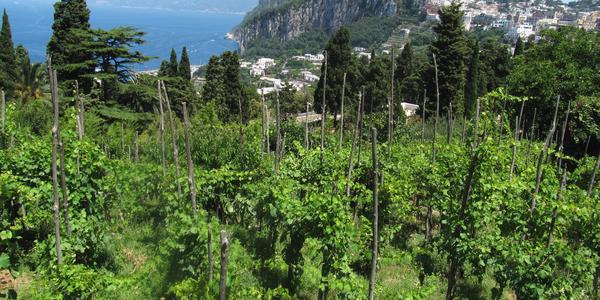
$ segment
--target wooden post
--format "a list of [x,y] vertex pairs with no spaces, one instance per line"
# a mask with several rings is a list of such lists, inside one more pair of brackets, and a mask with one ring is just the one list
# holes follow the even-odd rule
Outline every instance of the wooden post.
[[360,109],[361,111],[361,119],[359,123],[358,145],[358,147],[357,163],[360,167],[361,161],[362,145],[363,129],[363,125],[364,121],[362,120],[364,117],[365,97],[365,89],[363,85],[362,90],[362,104]]
[[261,161],[264,157],[265,147],[266,140],[265,136],[265,109],[264,104],[265,106],[264,96],[264,92],[261,88],[261,153]]
[[187,160],[188,170],[188,181],[190,193],[190,197],[194,216],[197,214],[196,191],[194,169],[193,162],[191,152],[191,144],[189,135],[189,131],[190,127],[188,115],[186,102],[181,103],[183,107],[184,127],[185,143]]
[[423,145],[425,141],[425,137],[426,119],[426,113],[427,95],[427,91],[425,88],[423,97],[422,116],[422,131],[421,142]]
[[600,167],[600,151],[597,157],[596,163],[594,167],[588,190],[588,194],[587,192],[588,197],[591,197],[592,195],[598,170]]
[[159,109],[160,112],[159,129],[161,148],[161,160],[163,172],[163,177],[166,176],[166,149],[165,144],[164,127],[164,115],[163,102],[162,91],[160,83],[160,79],[157,83],[158,87]]
[[395,58],[394,48],[392,48],[391,54],[392,64],[391,75],[390,79],[391,83],[391,89],[388,104],[388,149],[390,149],[393,135],[393,105],[395,93],[394,92],[395,66],[395,62],[394,58]]
[[208,278],[209,282],[212,282],[213,276],[213,267],[214,263],[213,261],[212,240],[212,232],[211,219],[210,212],[208,212],[207,219],[208,217],[207,228],[207,248],[208,270]]
[[222,300],[226,300],[227,278],[228,260],[228,256],[229,242],[228,237],[224,230],[220,232],[221,255],[220,280],[219,299]]
[[344,73],[343,78],[343,85],[341,103],[341,114],[339,138],[338,151],[341,151],[343,142],[344,121],[344,109],[345,91],[347,75],[347,73]]
[[513,152],[510,169],[510,173],[509,180],[512,180],[514,172],[516,159],[517,153],[517,144],[519,137],[519,119],[518,116],[515,120],[515,128],[513,146]]
[[564,122],[562,128],[561,137],[559,146],[558,151],[559,151],[558,164],[559,169],[562,168],[562,155],[559,155],[563,153],[564,149],[564,141],[568,124],[570,113],[571,106],[571,102],[569,101],[568,103],[567,110]]
[[57,162],[57,155],[59,144],[59,106],[57,79],[56,71],[52,69],[51,60],[49,57],[48,62],[49,78],[51,90],[51,95],[53,107],[53,115],[54,123],[52,129],[52,157],[51,164],[53,184],[53,194],[54,198],[53,209],[53,215],[55,234],[55,245],[57,256],[57,262],[59,266],[62,262],[62,252],[60,228],[59,205],[58,177]]
[[267,155],[269,156],[271,155],[270,142],[270,112],[269,112],[267,104],[265,104],[266,120],[266,141],[265,139]]
[[305,94],[306,109],[305,120],[305,133],[304,140],[305,150],[308,150],[309,148],[309,126],[308,117],[309,107],[308,98]]
[[376,277],[376,273],[378,250],[378,241],[379,237],[378,228],[378,174],[377,147],[377,130],[374,128],[371,129],[372,141],[372,170],[373,198],[373,234],[372,255],[370,275],[369,286],[369,300],[374,300]]
[[326,111],[326,97],[327,79],[328,57],[327,51],[325,51],[324,60],[324,65],[323,88],[322,105],[321,124],[321,130],[320,153],[320,157],[321,165],[323,164],[324,154],[325,133]]
[[280,121],[281,123],[280,109],[279,94],[280,93],[276,92],[276,143],[275,162],[275,166],[274,173],[278,174],[279,169],[281,146],[281,126]]
[[[519,115],[519,121],[523,121],[523,116],[525,104],[525,100],[522,100],[522,102]],[[519,125],[517,127],[517,132],[519,132],[521,131],[521,127],[519,122]],[[516,137],[520,140],[519,136]]]
[[69,209],[68,194],[66,182],[66,172],[64,160],[64,148],[62,140],[60,136],[60,131],[59,129],[58,140],[60,152],[60,166],[61,180],[62,200],[63,214],[66,230],[67,237],[71,237],[71,227],[69,217]]
[[588,137],[585,145],[584,152],[584,157],[588,155],[589,144],[590,144],[591,139],[591,135],[588,135]]
[[463,144],[465,140],[466,133],[466,129],[467,119],[465,115],[463,118],[463,119],[461,139],[461,144]]
[[350,155],[349,159],[347,176],[346,189],[346,197],[350,196],[350,187],[349,183],[350,183],[352,177],[353,167],[353,158],[356,146],[356,142],[358,134],[360,121],[361,121],[361,107],[362,97],[359,91],[359,100],[357,110],[357,121],[354,129],[352,142]]
[[172,137],[173,153],[173,157],[175,166],[176,176],[176,182],[177,186],[178,196],[180,199],[182,196],[182,191],[181,184],[179,180],[180,176],[179,167],[179,156],[177,144],[177,135],[172,111],[168,95],[163,81],[160,81],[164,94],[164,98],[166,102],[167,111],[169,116],[169,121]]
[[547,249],[549,247],[552,241],[553,237],[553,232],[555,227],[556,221],[558,214],[558,207],[560,204],[562,198],[562,194],[566,186],[567,180],[567,171],[566,166],[563,170],[563,175],[558,193],[557,194],[557,203],[554,208],[553,212],[552,217],[550,228],[546,245]]
[[5,131],[6,113],[6,105],[5,94],[4,90],[0,90],[1,112],[1,121],[2,129],[3,133]]
[[498,147],[500,147],[502,143],[504,130],[504,113],[506,109],[506,105],[507,103],[506,98],[503,102],[503,105],[502,110],[500,114],[499,134],[498,141]]
[[439,116],[440,108],[440,96],[439,87],[438,74],[438,70],[436,56],[437,55],[433,54],[432,53],[434,62],[435,70],[436,92],[436,113],[434,123],[434,130],[432,148],[432,154],[433,160],[435,160],[436,154],[436,145],[435,147],[437,136],[437,128]]
[[242,169],[244,164],[244,142],[245,144],[243,126],[244,122],[242,106],[241,98],[238,98],[239,118],[240,123],[239,134],[239,157],[240,169]]
[[556,124],[559,104],[560,100],[560,96],[558,96],[556,104],[554,116],[551,128],[546,138],[542,149],[539,156],[538,161],[536,173],[536,183],[534,192],[531,199],[529,211],[531,220],[533,218],[533,214],[535,210],[537,202],[537,195],[539,192],[541,184],[543,172],[543,165],[545,157],[553,137],[556,130]]
[[452,120],[452,115],[453,113],[452,108],[452,104],[451,102],[448,108],[448,112],[447,129],[447,143],[450,145],[452,142],[453,127]]
[[136,163],[139,162],[139,135],[138,131],[135,131],[134,140],[134,158]]

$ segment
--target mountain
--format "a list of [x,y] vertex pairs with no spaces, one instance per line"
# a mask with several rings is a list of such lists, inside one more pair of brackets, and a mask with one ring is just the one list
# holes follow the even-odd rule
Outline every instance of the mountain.
[[240,43],[240,47],[243,53],[255,41],[262,38],[273,38],[283,41],[288,41],[314,29],[318,29],[329,34],[346,25],[351,24],[367,17],[386,16],[393,16],[397,14],[399,7],[396,0],[260,0],[258,6],[248,14],[243,22],[232,33],[232,38]]
[[90,4],[104,5],[123,6],[153,8],[175,9],[190,10],[198,10],[214,12],[241,13],[245,13],[249,11],[257,5],[258,0],[221,0],[217,1],[211,0],[176,0],[172,1],[168,0],[90,0]]

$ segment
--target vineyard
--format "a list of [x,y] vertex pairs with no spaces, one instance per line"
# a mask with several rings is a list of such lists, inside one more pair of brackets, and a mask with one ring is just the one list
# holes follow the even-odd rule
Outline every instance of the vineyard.
[[[587,299],[597,292],[599,271],[600,225],[598,193],[594,191],[599,160],[592,157],[574,158],[562,152],[565,132],[569,123],[570,103],[557,99],[554,118],[547,128],[534,128],[533,116],[521,113],[527,101],[498,92],[481,98],[471,121],[433,115],[426,124],[415,117],[393,129],[362,113],[361,97],[344,117],[346,126],[336,130],[332,119],[320,126],[289,120],[278,114],[279,102],[263,101],[262,116],[245,124],[216,122],[210,111],[197,112],[190,120],[184,103],[181,117],[172,111],[164,83],[157,81],[160,112],[145,130],[114,122],[106,132],[99,130],[95,113],[86,111],[80,98],[59,96],[56,84],[51,88],[54,112],[52,133],[35,134],[32,119],[24,126],[25,110],[11,102],[3,120],[0,185],[1,196],[0,267],[18,274],[7,289],[25,299],[147,299],[164,297],[186,299],[228,297],[232,299],[366,299],[371,292],[378,299],[494,298],[499,299]],[[266,121],[270,111],[276,120]],[[429,101],[434,113],[440,109]]]

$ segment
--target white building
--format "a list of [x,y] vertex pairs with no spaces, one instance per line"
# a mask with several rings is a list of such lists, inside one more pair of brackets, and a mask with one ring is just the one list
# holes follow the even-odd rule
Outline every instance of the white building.
[[518,25],[511,29],[507,34],[508,37],[513,39],[515,42],[520,36],[522,40],[526,40],[529,36],[535,35],[535,32],[533,28],[533,25],[529,24],[521,24],[523,25]]
[[250,71],[250,75],[256,77],[260,77],[265,75],[265,70],[261,68],[256,67],[252,67]]
[[268,58],[259,58],[255,64],[254,66],[256,66],[265,69],[272,67],[274,67],[276,64],[274,59]]
[[410,117],[416,115],[417,110],[419,109],[419,105],[403,102],[401,105],[407,117]]

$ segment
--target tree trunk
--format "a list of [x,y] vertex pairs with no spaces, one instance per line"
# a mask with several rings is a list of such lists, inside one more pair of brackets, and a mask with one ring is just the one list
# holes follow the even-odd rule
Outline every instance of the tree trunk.
[[593,286],[592,299],[596,300],[600,299],[599,291],[600,287],[600,266],[598,266],[597,265],[596,270],[593,280]]
[[[525,104],[525,103],[524,99],[521,104],[521,106],[518,120],[520,121],[518,122],[524,121],[523,120],[523,116]],[[519,122],[518,124],[517,128],[517,132],[519,132],[521,131],[521,127]],[[519,139],[520,141],[519,135],[517,135],[517,139]]]
[[179,180],[180,176],[179,165],[179,156],[177,144],[177,137],[174,120],[168,95],[163,81],[159,81],[161,82],[162,89],[164,93],[164,98],[166,102],[166,105],[169,117],[169,122],[172,135],[173,153],[173,157],[175,166],[176,176],[176,180],[178,196],[180,198],[182,197],[182,193],[181,184]]
[[166,149],[165,145],[164,126],[165,121],[164,118],[163,99],[162,95],[161,82],[159,79],[158,84],[157,82],[158,87],[159,109],[160,113],[159,129],[161,148],[161,161],[163,173],[163,177],[166,177]]
[[453,113],[452,108],[452,104],[450,104],[448,110],[447,132],[447,143],[450,145],[452,142],[453,127],[452,116]]
[[343,87],[342,91],[341,108],[341,114],[339,138],[338,151],[341,151],[343,142],[344,122],[344,111],[345,91],[346,83],[347,73],[344,73],[343,78]]
[[584,157],[588,155],[589,144],[590,144],[591,139],[591,135],[588,135],[588,137],[585,145],[584,152]]
[[506,110],[506,105],[507,101],[505,100],[504,99],[502,110],[500,114],[499,134],[498,141],[498,147],[500,147],[502,143],[504,130],[504,114]]
[[238,106],[239,110],[240,126],[239,138],[240,150],[239,149],[240,157],[240,168],[243,168],[244,158],[244,142],[245,142],[244,138],[244,134],[243,130],[244,120],[242,106],[241,98],[238,98]]
[[378,216],[379,218],[378,209],[378,172],[377,149],[377,132],[375,128],[371,128],[372,142],[372,165],[373,187],[373,236],[371,268],[370,272],[369,289],[369,300],[374,300],[376,277],[377,260],[378,252],[378,241],[379,237],[378,228]]
[[328,58],[327,51],[325,51],[324,60],[324,65],[323,88],[322,105],[321,122],[321,130],[320,153],[320,159],[321,165],[323,165],[324,153],[325,133],[326,111],[326,98],[327,78]]
[[58,176],[57,163],[57,155],[59,143],[59,105],[57,79],[56,71],[51,68],[51,59],[48,59],[49,78],[51,89],[51,95],[53,106],[54,123],[52,129],[52,157],[51,164],[53,184],[53,217],[55,233],[55,245],[57,256],[57,263],[59,266],[62,262],[62,250],[60,229],[59,204]]
[[464,144],[466,135],[466,128],[467,120],[466,116],[464,117],[463,118],[463,122],[461,138],[461,144]]
[[185,143],[187,160],[188,170],[188,181],[190,193],[190,198],[192,206],[194,217],[197,213],[196,192],[194,168],[191,152],[191,145],[189,132],[190,130],[190,126],[186,102],[181,103],[183,107],[184,127]]
[[227,291],[227,282],[228,260],[228,256],[229,242],[228,237],[225,231],[221,231],[220,235],[221,253],[220,279],[219,300],[223,300],[227,299],[226,293]]
[[[358,149],[357,162],[360,167],[361,161],[362,146],[363,128],[363,123],[362,117],[359,123],[358,144]],[[360,109],[361,111],[361,116],[364,117],[364,113],[365,101],[364,102],[365,96],[365,89],[363,85],[362,92],[362,105]]]
[[436,91],[436,112],[434,124],[433,151],[433,156],[435,160],[435,141],[437,137],[437,126],[439,117],[440,109],[440,96],[439,87],[438,72],[438,68],[437,64],[436,55],[432,53],[433,57],[435,70]]

